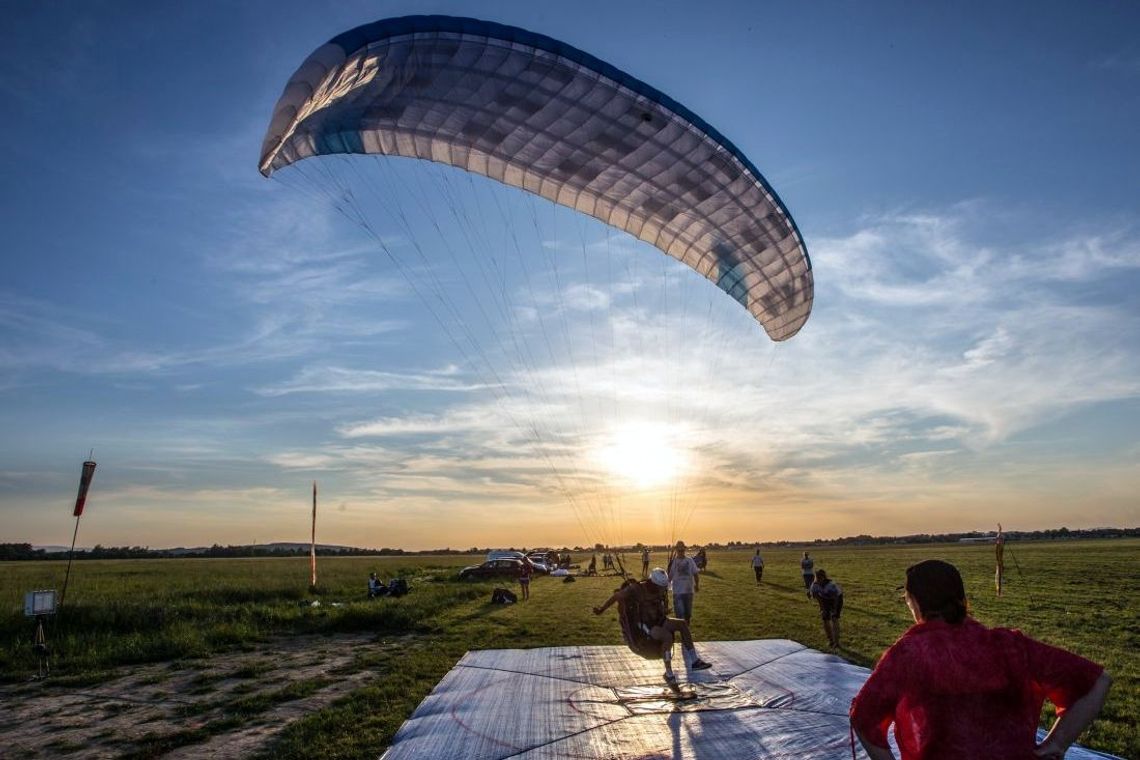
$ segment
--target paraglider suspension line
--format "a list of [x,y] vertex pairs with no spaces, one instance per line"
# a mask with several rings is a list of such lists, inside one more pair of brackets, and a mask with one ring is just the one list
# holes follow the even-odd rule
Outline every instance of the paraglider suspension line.
[[1031,605],[1036,604],[1029,589],[1029,585],[1025,581],[1024,576],[1019,563],[1014,552],[1013,552],[1007,544],[1005,550],[1013,560],[1014,564],[1019,576],[1019,578],[1025,587],[1027,597]]

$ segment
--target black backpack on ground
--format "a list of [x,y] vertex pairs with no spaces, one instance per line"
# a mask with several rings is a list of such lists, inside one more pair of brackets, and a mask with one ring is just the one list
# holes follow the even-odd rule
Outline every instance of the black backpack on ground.
[[512,604],[517,602],[517,595],[507,589],[501,588],[497,588],[492,591],[491,602],[493,603],[504,604]]

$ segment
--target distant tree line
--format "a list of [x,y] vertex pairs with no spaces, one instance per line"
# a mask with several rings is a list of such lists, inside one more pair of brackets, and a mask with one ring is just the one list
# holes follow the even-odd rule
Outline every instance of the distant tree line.
[[[284,545],[215,545],[208,547],[164,549],[151,549],[147,547],[105,547],[99,544],[90,549],[77,549],[74,554],[75,560],[104,559],[212,558],[263,557],[291,557],[308,556],[310,551],[307,545],[292,544]],[[51,560],[68,559],[68,550],[52,551],[34,548],[30,543],[0,543],[0,561],[25,560]],[[384,556],[409,554],[403,550],[390,548],[372,549],[352,547],[331,547],[317,545],[317,556]]]
[[[76,550],[74,556],[76,560],[99,559],[185,558],[292,557],[308,556],[310,549],[306,543],[255,545],[213,545],[209,547],[165,549],[151,549],[147,547],[105,547],[98,545],[90,549]],[[809,541],[734,541],[704,544],[707,549],[746,549],[760,545],[772,547],[839,546],[952,543],[993,537],[992,532],[974,532],[958,533],[915,534],[904,536],[875,536],[866,534],[830,539],[816,539]],[[1069,529],[1061,528],[1036,531],[1006,531],[1005,536],[1008,541],[1027,540],[1059,540],[1140,537],[1140,527],[1122,528]],[[486,554],[491,548],[470,547],[464,550],[448,548],[414,551],[386,547],[378,549],[317,545],[318,556],[392,556]],[[66,559],[69,552],[36,549],[29,543],[0,543],[0,561]],[[591,548],[576,547],[553,547],[551,551],[578,552],[604,551],[605,547],[597,545]],[[640,543],[634,546],[611,547],[611,551],[639,551],[644,545]],[[668,548],[664,546],[647,546],[654,550],[662,551]]]
[[[760,545],[782,547],[872,545],[899,544],[924,544],[947,543],[993,538],[994,532],[974,532],[918,534],[900,536],[877,536],[866,534],[829,539],[815,539],[808,541],[778,541],[760,542],[732,541],[725,544],[708,544],[707,548],[745,548]],[[1027,540],[1106,539],[1111,538],[1140,537],[1140,527],[1079,529],[1071,530],[1066,527],[1036,531],[1004,531],[1006,541]]]

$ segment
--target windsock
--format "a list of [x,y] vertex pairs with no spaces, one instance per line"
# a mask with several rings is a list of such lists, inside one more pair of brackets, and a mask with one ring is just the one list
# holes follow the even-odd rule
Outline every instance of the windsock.
[[96,466],[96,462],[89,460],[84,462],[79,487],[76,503],[74,508],[73,515],[78,518],[82,515],[85,505],[88,492]]

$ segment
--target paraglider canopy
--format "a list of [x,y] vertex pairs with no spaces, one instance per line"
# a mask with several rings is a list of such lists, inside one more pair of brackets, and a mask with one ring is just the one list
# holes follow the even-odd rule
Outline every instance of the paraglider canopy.
[[744,154],[697,115],[651,86],[586,53],[554,39],[517,28],[478,20],[438,16],[413,16],[380,21],[348,31],[315,50],[292,77],[277,104],[263,146],[259,169],[265,175],[315,155],[347,153],[405,156],[451,165],[525,190],[594,217],[646,241],[700,273],[742,304],[777,342],[794,336],[808,319],[813,301],[813,275],[803,239],[782,201]]

